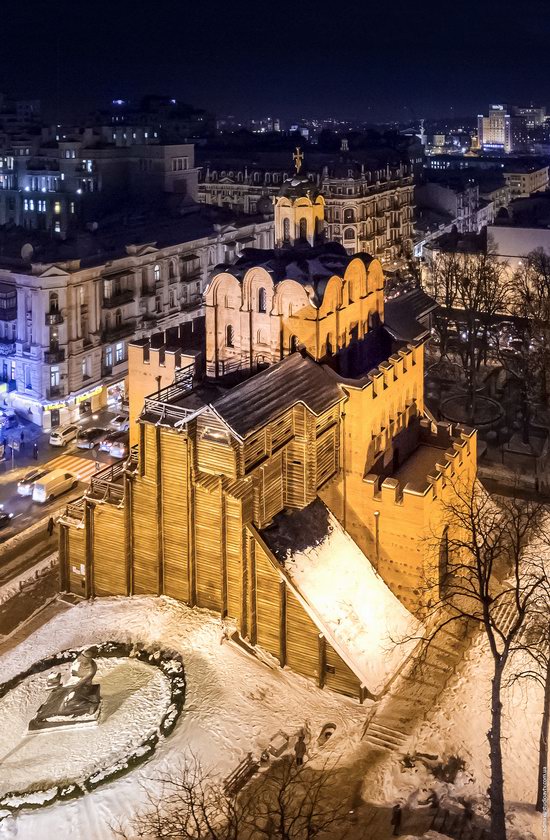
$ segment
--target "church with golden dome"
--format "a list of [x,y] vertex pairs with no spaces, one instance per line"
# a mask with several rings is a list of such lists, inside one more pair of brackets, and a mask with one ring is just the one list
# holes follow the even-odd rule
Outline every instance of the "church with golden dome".
[[424,582],[444,586],[446,553],[426,539],[437,533],[444,545],[443,504],[452,492],[452,478],[476,475],[476,432],[436,422],[424,405],[424,346],[430,332],[420,318],[428,306],[420,290],[411,290],[397,300],[385,301],[385,276],[380,262],[364,253],[349,255],[341,245],[324,241],[324,199],[302,169],[302,155],[297,149],[295,170],[275,199],[275,249],[246,249],[234,262],[216,267],[205,292],[205,325],[175,329],[134,342],[128,350],[132,453],[127,463],[97,473],[84,497],[68,507],[61,519],[60,558],[63,589],[85,597],[116,595],[165,595],[216,612],[246,645],[266,650],[275,660],[330,688],[360,699],[381,697],[407,654],[403,648],[388,652],[388,639],[413,627],[425,609]]

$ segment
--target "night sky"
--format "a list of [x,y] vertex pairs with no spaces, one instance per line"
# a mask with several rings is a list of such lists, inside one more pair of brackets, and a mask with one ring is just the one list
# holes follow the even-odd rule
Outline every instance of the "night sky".
[[59,52],[59,84],[62,119],[76,110],[80,115],[117,97],[138,97],[142,93],[166,93],[220,114],[233,113],[246,117],[277,114],[285,118],[314,115],[373,120],[476,114],[490,102],[550,101],[550,9],[547,0],[524,0],[520,3],[480,0],[447,4],[430,0],[353,0],[341,1],[234,0],[223,2],[96,0],[57,0],[24,0],[1,4],[0,89],[20,98],[41,97],[51,119],[56,113],[57,56]]

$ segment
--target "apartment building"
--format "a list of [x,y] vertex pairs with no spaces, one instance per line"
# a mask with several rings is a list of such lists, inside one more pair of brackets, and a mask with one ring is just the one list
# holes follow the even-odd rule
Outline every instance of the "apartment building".
[[[203,290],[214,267],[238,257],[246,247],[271,247],[273,243],[273,223],[248,219],[240,225],[214,223],[205,213],[198,212],[181,219],[171,218],[143,225],[141,231],[128,229],[92,232],[75,242],[72,253],[63,242],[52,242],[50,251],[43,251],[39,258],[23,248],[22,256],[1,257],[0,265],[0,400],[45,429],[78,419],[84,413],[120,403],[125,391],[128,342],[197,316],[201,311]],[[101,248],[102,257],[87,256],[92,248],[95,253]]]

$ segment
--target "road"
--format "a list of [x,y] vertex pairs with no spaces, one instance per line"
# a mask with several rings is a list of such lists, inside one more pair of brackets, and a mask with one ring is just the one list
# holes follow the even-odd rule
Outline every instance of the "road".
[[[51,446],[48,441],[50,435],[25,425],[23,451],[15,454],[13,469],[11,457],[0,463],[0,504],[6,512],[13,513],[13,518],[8,526],[0,530],[0,562],[4,561],[5,557],[1,545],[47,516],[58,511],[61,506],[71,499],[82,495],[91,477],[96,471],[96,461],[106,466],[116,461],[106,453],[90,450],[77,449],[74,442],[63,448]],[[79,485],[75,490],[44,504],[33,502],[31,496],[20,496],[17,492],[17,483],[29,470],[44,465],[51,469],[63,469],[73,473],[79,477]],[[80,424],[84,427],[95,425],[107,428],[114,414],[103,410],[95,419],[91,418]],[[35,441],[38,447],[37,460],[33,456],[33,445]],[[43,541],[38,538],[36,546]]]

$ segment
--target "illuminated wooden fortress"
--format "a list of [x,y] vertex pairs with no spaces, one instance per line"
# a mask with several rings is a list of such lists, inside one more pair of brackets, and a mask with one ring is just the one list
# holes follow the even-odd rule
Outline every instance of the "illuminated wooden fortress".
[[163,594],[233,619],[242,638],[272,654],[282,664],[335,690],[360,698],[382,694],[407,650],[387,651],[387,636],[409,627],[422,610],[421,582],[445,576],[440,552],[427,546],[426,537],[441,530],[441,501],[451,488],[450,476],[476,472],[476,433],[458,432],[427,417],[423,400],[424,344],[429,331],[414,317],[422,304],[416,291],[384,306],[384,275],[380,263],[366,254],[348,255],[340,245],[320,243],[324,204],[306,177],[298,172],[283,188],[275,206],[277,248],[272,251],[247,251],[233,264],[216,269],[206,293],[205,330],[189,334],[190,326],[134,342],[129,351],[129,390],[134,452],[128,463],[98,473],[85,496],[62,516],[60,551],[63,588],[85,596]]

